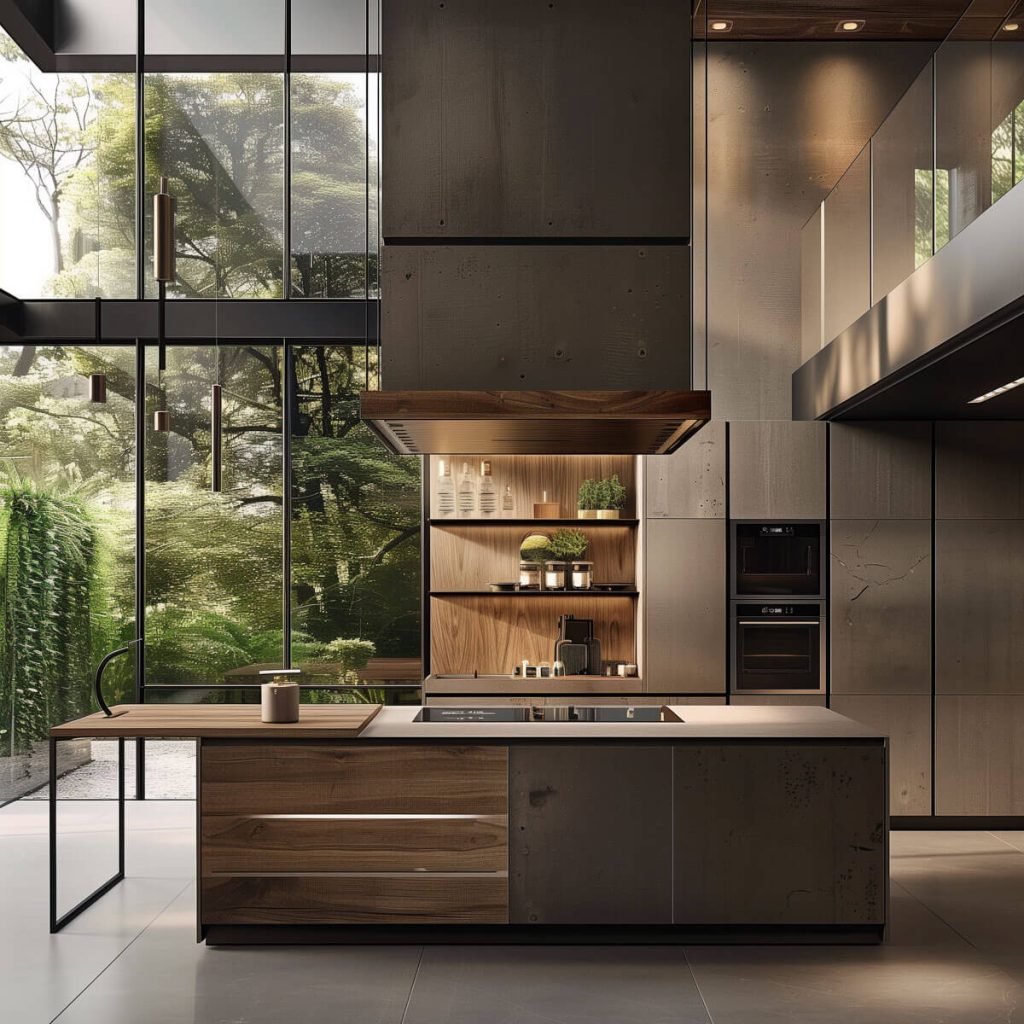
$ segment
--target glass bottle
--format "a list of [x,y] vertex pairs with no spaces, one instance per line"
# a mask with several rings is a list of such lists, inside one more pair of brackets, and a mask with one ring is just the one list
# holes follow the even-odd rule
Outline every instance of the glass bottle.
[[451,473],[451,465],[448,459],[440,459],[438,467],[437,502],[437,509],[439,517],[452,517],[455,512],[455,488]]
[[511,485],[506,484],[502,499],[501,511],[503,517],[513,518],[515,509],[514,498]]
[[468,461],[464,461],[458,482],[457,505],[459,518],[473,518],[477,504],[477,487]]
[[492,473],[492,463],[488,460],[482,460],[480,468],[480,476],[478,496],[478,508],[480,517],[489,519],[497,517],[497,495]]

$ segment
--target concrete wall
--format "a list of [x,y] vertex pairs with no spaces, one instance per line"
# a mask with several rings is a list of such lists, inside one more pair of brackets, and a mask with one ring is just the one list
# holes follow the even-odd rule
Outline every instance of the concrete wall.
[[[800,229],[856,156],[933,52],[930,43],[805,42],[791,43],[716,42],[709,44],[706,64],[707,128],[707,239],[695,228],[695,266],[700,274],[706,245],[708,282],[706,351],[701,351],[703,310],[695,310],[695,387],[706,381],[714,394],[715,416],[726,420],[791,418],[791,373],[801,364]],[[702,81],[695,87],[695,155],[703,160]],[[695,172],[695,219],[704,213],[700,165]],[[695,58],[695,73],[700,76],[704,62]],[[695,300],[699,303],[702,290],[695,286]]]

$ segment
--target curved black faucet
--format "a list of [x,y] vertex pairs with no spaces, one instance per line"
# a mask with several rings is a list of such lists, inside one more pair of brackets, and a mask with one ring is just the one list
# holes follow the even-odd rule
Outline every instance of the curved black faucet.
[[102,678],[107,665],[115,658],[130,651],[134,647],[143,644],[142,637],[130,641],[125,645],[107,654],[100,662],[96,672],[94,684],[94,696],[104,715],[113,718],[113,714],[103,698],[102,691]]

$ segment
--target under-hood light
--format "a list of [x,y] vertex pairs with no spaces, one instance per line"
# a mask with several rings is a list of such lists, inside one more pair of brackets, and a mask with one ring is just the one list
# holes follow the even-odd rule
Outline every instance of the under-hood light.
[[1015,380],[1009,382],[999,387],[970,400],[968,404],[978,404],[986,402],[1000,395],[1019,387],[1024,384],[1024,376]]

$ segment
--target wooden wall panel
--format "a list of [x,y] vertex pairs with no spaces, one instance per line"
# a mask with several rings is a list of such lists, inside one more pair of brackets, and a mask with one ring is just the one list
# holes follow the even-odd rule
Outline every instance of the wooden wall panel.
[[688,237],[690,233],[689,72],[690,32],[688,8],[670,0],[525,0],[510,5],[504,0],[386,0],[383,6],[383,147],[388,156],[383,166],[383,237]]
[[690,383],[690,249],[684,245],[451,245],[385,245],[382,254],[382,337],[382,386],[387,389],[520,389],[553,390],[688,388]]
[[[637,460],[635,456],[576,456],[572,455],[532,456],[497,456],[480,454],[452,458],[452,475],[457,487],[458,477],[464,460],[478,474],[481,460],[488,459],[492,464],[492,474],[500,504],[506,485],[511,485],[515,509],[509,518],[533,518],[533,503],[542,501],[542,493],[547,490],[550,501],[560,503],[562,517],[576,520],[579,485],[586,479],[609,478],[616,473],[627,492],[626,507],[621,511],[622,518],[635,518],[638,505],[636,492]],[[430,456],[431,492],[431,516],[438,519],[436,481],[438,477],[440,456]],[[456,516],[438,521],[458,523]]]
[[[430,589],[437,591],[462,590],[474,591],[485,590],[490,582],[517,581],[519,574],[519,551],[522,540],[528,533],[541,532],[549,535],[558,527],[490,526],[462,526],[445,526],[432,528],[430,547]],[[594,582],[622,582],[634,585],[636,573],[635,527],[586,527],[584,520],[577,526],[588,536],[589,544],[585,558],[594,562]]]
[[508,878],[503,874],[458,874],[454,875],[385,873],[376,875],[221,876],[201,879],[203,924],[259,925],[264,924],[507,924]]
[[593,619],[595,636],[600,640],[604,660],[636,660],[635,625],[635,600],[628,597],[531,597],[495,595],[451,598],[431,598],[431,673],[436,674],[478,672],[482,674],[508,673],[525,658],[533,662],[552,661],[559,614]]
[[751,744],[679,745],[674,750],[674,799],[676,830],[674,903],[676,924],[881,924],[885,919],[887,865],[885,749],[882,744]]
[[513,746],[510,757],[510,918],[513,923],[536,924],[668,924],[671,919],[672,812],[671,803],[671,747],[658,744],[545,745]]
[[503,815],[439,819],[408,816],[392,818],[277,818],[266,815],[237,816],[205,814],[201,820],[202,868],[204,876],[238,873],[420,871],[507,871],[507,817]]
[[316,813],[505,814],[507,801],[507,748],[496,746],[412,746],[305,743],[240,743],[204,741],[202,755],[202,809],[204,814],[246,815],[280,813]]

